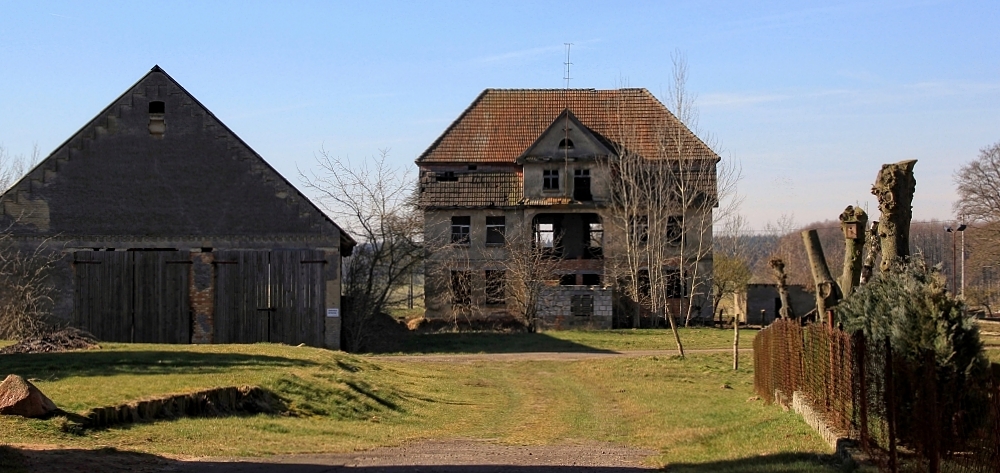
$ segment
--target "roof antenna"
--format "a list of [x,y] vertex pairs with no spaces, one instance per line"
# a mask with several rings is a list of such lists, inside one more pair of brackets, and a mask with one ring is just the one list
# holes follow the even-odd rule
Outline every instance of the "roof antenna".
[[563,43],[566,47],[566,55],[564,79],[566,82],[565,88],[569,90],[571,76],[570,75],[570,69],[572,64],[570,61],[570,57],[571,47],[574,43]]

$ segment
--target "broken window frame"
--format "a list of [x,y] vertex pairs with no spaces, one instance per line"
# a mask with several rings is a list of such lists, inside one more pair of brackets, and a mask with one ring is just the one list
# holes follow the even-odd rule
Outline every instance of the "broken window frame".
[[506,240],[505,233],[505,216],[486,216],[486,238],[485,242],[486,246],[503,246]]
[[587,229],[585,245],[585,258],[590,259],[598,259],[603,257],[603,239],[604,233],[603,224],[600,222],[590,222]]
[[681,243],[683,235],[683,215],[676,215],[667,217],[665,236],[668,243],[675,244]]
[[662,270],[665,288],[665,297],[674,299],[685,297],[685,286],[679,268],[664,267]]
[[472,304],[472,289],[473,275],[471,271],[453,270],[451,272],[450,286],[453,305],[468,306]]
[[649,232],[648,229],[648,215],[638,215],[640,216],[635,216],[630,219],[630,237],[639,242],[644,243],[648,241]]
[[506,304],[506,271],[502,270],[485,270],[485,303],[489,305],[502,305]]
[[451,243],[455,245],[468,246],[471,240],[471,216],[451,216]]
[[536,250],[540,251],[543,255],[551,257],[559,257],[562,253],[562,249],[560,245],[560,238],[558,225],[554,222],[540,222],[536,219],[533,225],[533,245]]

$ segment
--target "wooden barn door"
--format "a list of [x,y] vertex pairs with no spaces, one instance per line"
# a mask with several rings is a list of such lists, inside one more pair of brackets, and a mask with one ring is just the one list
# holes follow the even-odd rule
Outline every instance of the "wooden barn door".
[[278,250],[271,253],[272,285],[273,289],[272,298],[271,341],[292,344],[304,343],[311,346],[323,346],[325,293],[323,270],[325,261],[323,252],[315,250]]
[[269,251],[215,251],[214,255],[216,268],[215,305],[213,321],[214,330],[213,343],[251,343],[269,340],[269,296],[268,292],[269,270]]
[[188,252],[158,251],[80,251],[74,253],[75,279],[75,325],[94,334],[100,340],[118,342],[153,343],[191,343],[191,325],[188,286],[190,261]]
[[323,252],[315,250],[275,250],[271,251],[219,251],[215,252],[216,276],[213,342],[218,343],[249,343],[265,341],[280,343],[322,346],[324,325],[324,303]]

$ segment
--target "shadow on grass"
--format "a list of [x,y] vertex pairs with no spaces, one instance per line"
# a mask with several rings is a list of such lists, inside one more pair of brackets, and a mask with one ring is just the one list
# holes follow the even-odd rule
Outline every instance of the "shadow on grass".
[[[357,459],[358,454],[337,454],[293,455],[262,459],[243,458],[232,461],[203,460],[179,461],[151,454],[121,451],[111,448],[93,450],[69,449],[39,451],[8,449],[15,451],[15,464],[9,464],[14,471],[26,471],[36,465],[45,465],[48,471],[80,471],[81,467],[89,471],[121,472],[142,470],[147,472],[151,467],[178,472],[254,473],[258,472],[299,473],[341,472],[368,473],[456,473],[460,472],[483,473],[511,472],[516,473],[634,473],[654,471],[651,467],[623,466],[587,466],[554,464],[544,459],[527,460],[527,464],[461,465],[457,464],[423,465],[353,466]],[[757,473],[849,472],[834,462],[832,457],[800,453],[786,453],[759,457],[695,464],[672,464],[665,470],[670,472]]]
[[53,353],[0,355],[3,374],[15,373],[27,378],[54,380],[70,376],[108,376],[124,374],[135,375],[192,374],[223,372],[235,368],[280,368],[310,366],[317,364],[306,360],[264,355],[213,353],[202,353],[178,351],[123,351],[88,350]]
[[412,354],[426,354],[435,353],[452,354],[475,353],[514,353],[547,352],[600,353],[616,353],[612,350],[600,349],[570,341],[558,339],[543,333],[515,332],[511,333],[489,332],[437,332],[439,333],[413,334],[405,338],[393,349],[385,352]]
[[821,455],[806,453],[780,453],[753,457],[702,463],[671,463],[666,470],[672,473],[790,473],[813,472],[846,472],[855,471],[850,467],[843,464],[835,457],[831,455]]

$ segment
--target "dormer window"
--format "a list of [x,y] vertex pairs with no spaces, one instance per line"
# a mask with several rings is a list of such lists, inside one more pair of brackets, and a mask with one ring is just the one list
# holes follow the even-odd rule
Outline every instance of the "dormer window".
[[568,138],[563,138],[560,142],[558,146],[558,149],[563,150],[570,150],[574,149],[574,144],[572,140]]
[[165,132],[165,103],[162,101],[151,101],[149,104],[149,122],[148,129],[151,135],[157,138],[162,138]]

